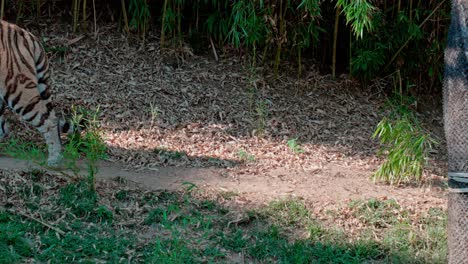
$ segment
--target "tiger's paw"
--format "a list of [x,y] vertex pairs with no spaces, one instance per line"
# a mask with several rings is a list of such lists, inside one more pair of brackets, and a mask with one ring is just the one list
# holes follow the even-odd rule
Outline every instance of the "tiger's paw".
[[61,168],[62,162],[62,157],[60,156],[56,156],[58,157],[49,157],[49,159],[47,161],[47,166],[53,168]]

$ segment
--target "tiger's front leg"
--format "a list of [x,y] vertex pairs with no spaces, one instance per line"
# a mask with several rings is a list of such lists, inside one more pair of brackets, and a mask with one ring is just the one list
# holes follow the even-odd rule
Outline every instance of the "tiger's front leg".
[[47,162],[48,166],[56,167],[59,166],[62,160],[62,148],[59,129],[58,124],[58,119],[53,110],[49,114],[49,116],[43,125],[38,127],[39,133],[40,131],[45,140],[48,147],[48,158]]
[[37,96],[32,98],[24,109],[21,113],[22,119],[28,122],[35,127],[43,136],[48,147],[48,158],[47,163],[49,166],[56,167],[60,165],[62,158],[62,147],[60,137],[59,122],[54,110],[48,100],[44,100],[39,96]]
[[3,100],[0,99],[0,141],[7,137],[9,133],[9,127],[6,118],[4,117],[5,105],[3,101]]

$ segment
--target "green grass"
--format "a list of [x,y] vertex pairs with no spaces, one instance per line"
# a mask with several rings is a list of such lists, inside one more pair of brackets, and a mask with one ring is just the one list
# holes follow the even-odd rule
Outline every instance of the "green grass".
[[8,156],[17,158],[25,160],[31,160],[37,162],[38,164],[45,165],[47,157],[47,152],[45,144],[37,145],[31,142],[28,142],[10,135],[7,139],[0,141],[0,153]]
[[341,209],[348,211],[350,220],[361,223],[363,228],[359,235],[351,235],[342,227],[319,221],[311,212],[311,207],[300,200],[283,200],[275,201],[264,207],[249,211],[233,211],[213,201],[198,197],[197,189],[191,188],[183,192],[151,192],[130,188],[123,183],[114,182],[96,183],[96,192],[90,189],[86,180],[76,182],[61,176],[49,175],[41,170],[22,173],[12,172],[8,173],[2,172],[0,193],[10,201],[0,208],[0,263],[13,263],[30,261],[60,263],[86,262],[179,263],[231,263],[237,261],[264,263],[442,263],[446,261],[445,212],[440,209],[432,209],[425,213],[416,215],[406,210],[392,200],[379,200],[355,201]]
[[299,154],[304,152],[304,150],[300,147],[299,143],[298,143],[296,138],[294,138],[287,141],[287,145],[292,152],[296,154]]
[[249,153],[246,151],[242,149],[240,149],[237,153],[238,158],[243,162],[251,162],[249,163],[255,162],[256,159],[254,155]]
[[[379,139],[381,146],[378,154],[385,156],[385,160],[372,177],[376,181],[383,181],[391,184],[408,183],[414,182],[419,184],[424,180],[423,176],[423,172],[429,158],[430,151],[437,142],[432,138],[431,134],[423,128],[420,121],[411,106],[414,102],[413,98],[403,95],[399,91],[388,101],[387,106],[390,110],[387,117],[384,117],[377,126],[372,137]],[[400,86],[400,91],[404,90]]]
[[[63,158],[61,166],[56,170],[65,169],[71,170],[78,177],[80,170],[77,162],[82,158],[85,162],[87,171],[87,179],[90,189],[95,190],[95,177],[98,169],[97,162],[102,159],[106,158],[106,153],[107,147],[102,136],[98,120],[99,112],[99,108],[95,111],[91,111],[84,108],[72,106],[71,111],[72,115],[70,120],[76,127],[85,128],[85,132],[78,131],[68,136],[63,148]],[[20,139],[12,136],[0,142],[0,153],[9,156],[20,159],[29,160],[35,162],[38,166],[47,167],[46,164],[47,153],[45,144],[36,144],[26,139]]]

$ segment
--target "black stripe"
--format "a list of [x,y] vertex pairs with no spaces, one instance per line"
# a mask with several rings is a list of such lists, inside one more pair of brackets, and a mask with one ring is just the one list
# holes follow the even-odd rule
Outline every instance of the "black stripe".
[[47,112],[48,110],[49,112],[52,111],[53,107],[52,103],[51,102],[47,102],[46,105]]
[[48,120],[49,114],[49,112],[47,112],[42,115],[39,123],[36,127],[41,127],[44,123],[47,118]]
[[41,56],[36,60],[36,65],[38,65],[42,63],[44,66],[46,62],[44,60],[45,52],[41,50],[39,55]]
[[35,61],[35,59],[30,45],[28,39],[29,41],[30,39],[32,43],[34,41],[32,40],[31,39],[29,35],[30,34],[24,36],[25,47],[26,45],[27,49],[26,50],[28,51],[29,55],[30,56],[32,61]]
[[37,84],[30,80],[29,81],[24,87],[26,89],[35,89],[37,88]]
[[34,108],[41,100],[42,99],[38,96],[37,96],[32,99],[31,99],[29,104],[25,107],[22,113],[23,116],[27,114],[34,109]]
[[44,91],[40,92],[40,95],[43,100],[46,100],[50,98],[51,96],[50,90],[49,90],[47,86],[46,89]]
[[9,95],[8,88],[3,98],[4,103],[5,102],[8,102],[8,98],[10,94]]
[[22,94],[22,91],[20,91],[18,95],[12,100],[11,104],[11,108],[13,109],[17,103],[18,103],[21,98]]
[[24,66],[29,70],[31,74],[36,75],[36,72],[35,67],[32,66],[27,60],[24,56],[22,52],[21,53],[20,44],[18,38],[18,36],[19,34],[22,38],[22,43],[21,44],[24,45],[24,36],[21,30],[18,30],[15,35],[15,45],[18,52],[18,56]]
[[5,35],[6,37],[8,33],[8,29],[9,29],[7,25],[6,27],[7,31],[5,33],[4,27],[6,26],[2,24],[2,33],[1,31],[2,44],[5,49],[7,49],[7,44]]
[[[17,38],[16,31],[12,30],[14,31],[10,31],[9,38],[9,42],[13,45],[10,45],[10,49],[13,51],[11,52],[13,55],[13,61],[17,67],[17,70],[20,71],[21,71],[21,68],[18,61],[17,60],[15,52],[14,47],[17,47]],[[14,40],[11,38],[13,35],[14,39]],[[19,54],[19,51],[18,52]]]
[[33,57],[35,60],[36,49],[37,49],[36,45],[36,41],[31,42],[33,43],[33,51],[34,55]]
[[4,47],[4,41],[3,39],[4,31],[3,27],[4,29],[4,25],[3,21],[0,20],[0,38],[2,45],[3,49]]
[[45,59],[45,52],[41,50],[40,58],[38,59],[36,63],[36,67],[41,64],[43,65],[39,68],[37,68],[37,70],[38,74],[43,72],[47,71],[48,62],[46,57]]
[[67,133],[69,131],[70,127],[70,123],[68,121],[64,121],[66,122],[64,123],[61,129],[62,133]]
[[38,79],[38,83],[41,84],[48,84],[48,82],[49,78],[50,78],[48,74],[44,74],[41,78]]
[[35,114],[33,115],[29,118],[25,119],[25,121],[30,122],[35,119],[38,114],[38,112],[35,112],[37,113],[33,113]]
[[2,120],[1,125],[2,134],[3,134],[7,131],[5,131],[5,127],[6,121],[4,120]]
[[6,77],[5,82],[7,82],[12,79],[13,75],[14,75],[13,70],[13,66],[11,62],[11,56],[10,52],[7,51],[7,60],[6,64],[8,68],[7,76]]

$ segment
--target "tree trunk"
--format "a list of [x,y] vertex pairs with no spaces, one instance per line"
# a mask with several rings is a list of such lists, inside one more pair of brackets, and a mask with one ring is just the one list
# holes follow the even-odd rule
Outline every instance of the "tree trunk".
[[468,0],[452,0],[452,15],[445,55],[444,105],[444,112],[445,130],[448,154],[448,172],[449,184],[448,207],[448,239],[449,263],[468,263],[468,120],[468,38]]

